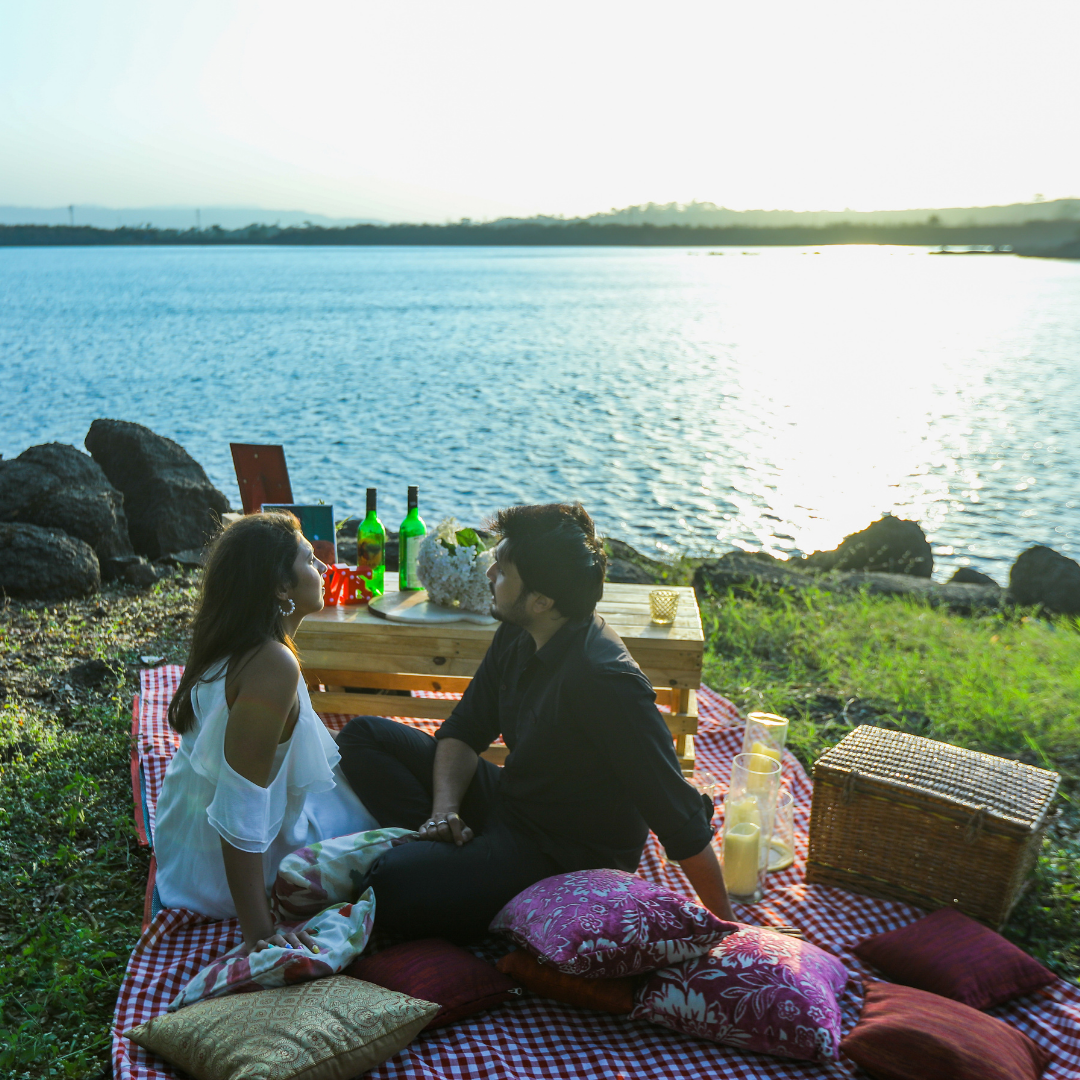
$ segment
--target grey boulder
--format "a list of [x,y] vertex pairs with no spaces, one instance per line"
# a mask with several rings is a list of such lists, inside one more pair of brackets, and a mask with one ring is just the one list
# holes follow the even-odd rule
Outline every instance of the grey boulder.
[[931,548],[919,523],[887,514],[860,532],[847,536],[836,550],[824,552],[819,551],[807,556],[802,564],[805,568],[817,571],[870,571],[931,578],[933,570],[933,557]]
[[969,566],[963,566],[958,568],[950,579],[950,583],[965,584],[973,584],[987,586],[997,586],[997,583],[990,577],[980,572]]
[[176,442],[158,435],[142,425],[124,421],[98,419],[92,423],[84,444],[110,481],[124,496],[131,542],[136,552],[154,560],[175,552],[202,548],[220,528],[222,515],[229,511],[227,497],[212,485],[201,466]]
[[1010,570],[1009,591],[1014,602],[1023,605],[1040,605],[1048,611],[1064,614],[1080,614],[1080,564],[1044,545],[1035,545],[1020,554]]
[[68,444],[50,443],[31,447],[14,459],[0,461],[0,521],[17,522],[48,528],[57,528],[89,544],[101,560],[132,555],[123,496],[109,482],[99,465],[89,456]]
[[0,590],[8,596],[23,599],[60,600],[83,597],[99,591],[100,573],[97,556],[89,544],[58,529],[44,528],[26,523],[0,523]]

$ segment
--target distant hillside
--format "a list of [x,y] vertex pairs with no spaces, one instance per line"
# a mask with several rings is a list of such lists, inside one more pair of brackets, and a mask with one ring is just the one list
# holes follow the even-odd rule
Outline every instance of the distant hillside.
[[984,207],[862,211],[729,210],[709,202],[645,204],[592,215],[585,219],[594,224],[661,225],[681,225],[715,227],[824,227],[843,224],[866,226],[939,225],[950,227],[1017,225],[1040,221],[1080,220],[1080,199],[1057,200]]
[[234,207],[210,207],[164,206],[133,208],[113,208],[75,205],[71,207],[38,208],[0,205],[0,225],[86,226],[97,229],[140,228],[149,227],[158,229],[181,230],[216,227],[226,230],[235,230],[254,225],[301,227],[308,223],[315,226],[330,228],[362,224],[382,224],[378,219],[362,218],[334,218],[299,210],[278,210],[244,206]]

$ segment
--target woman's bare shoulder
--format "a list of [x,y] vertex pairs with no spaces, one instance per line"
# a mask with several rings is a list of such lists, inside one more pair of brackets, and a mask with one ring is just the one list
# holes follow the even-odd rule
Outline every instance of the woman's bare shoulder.
[[237,694],[243,694],[245,687],[257,684],[264,692],[278,690],[291,694],[295,692],[300,674],[300,667],[296,657],[284,644],[271,640],[263,644],[241,659],[236,666],[232,689]]

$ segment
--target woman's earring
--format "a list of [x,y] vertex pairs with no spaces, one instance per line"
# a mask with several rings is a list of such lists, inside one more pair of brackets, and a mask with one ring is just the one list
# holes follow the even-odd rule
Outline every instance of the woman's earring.
[[284,604],[281,605],[280,610],[283,617],[286,617],[292,614],[295,610],[295,601],[291,598],[287,598],[288,608],[285,608]]

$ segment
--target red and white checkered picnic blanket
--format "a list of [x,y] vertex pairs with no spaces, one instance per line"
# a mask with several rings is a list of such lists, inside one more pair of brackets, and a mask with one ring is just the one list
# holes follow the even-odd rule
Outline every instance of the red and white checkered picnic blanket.
[[[808,1080],[819,1077],[864,1076],[846,1058],[831,1066],[800,1064],[743,1052],[674,1033],[661,1027],[529,997],[456,1025],[425,1034],[369,1075],[380,1080],[477,1080],[497,1077],[509,1080],[699,1080],[704,1076],[737,1080]],[[845,1034],[857,1021],[861,1007],[860,975],[872,973],[850,951],[861,939],[908,924],[924,914],[911,906],[803,883],[812,784],[798,761],[786,752],[782,770],[795,802],[796,858],[791,869],[769,875],[765,900],[751,907],[736,906],[736,918],[759,925],[798,925],[806,938],[840,958],[854,976],[841,1000]],[[117,1003],[113,1029],[113,1060],[115,1080],[179,1080],[165,1062],[125,1039],[122,1033],[164,1011],[179,989],[201,968],[241,941],[237,920],[213,921],[189,911],[164,909],[151,920],[132,953]],[[1061,981],[991,1012],[1026,1034],[1053,1055],[1045,1080],[1073,1080],[1080,1075],[1080,989]],[[178,739],[167,725],[166,711],[183,669],[168,666],[143,672],[135,716],[137,760],[133,753],[133,774],[145,789],[146,831],[152,838],[156,803],[164,773]],[[730,702],[703,686],[698,696],[700,724],[695,748],[699,767],[710,771],[726,788],[732,756],[742,750],[742,718]],[[667,862],[655,837],[650,837],[638,873],[652,882],[693,895],[679,867]],[[322,717],[330,730],[338,731],[349,717],[330,715]],[[439,721],[406,720],[430,732]]]

